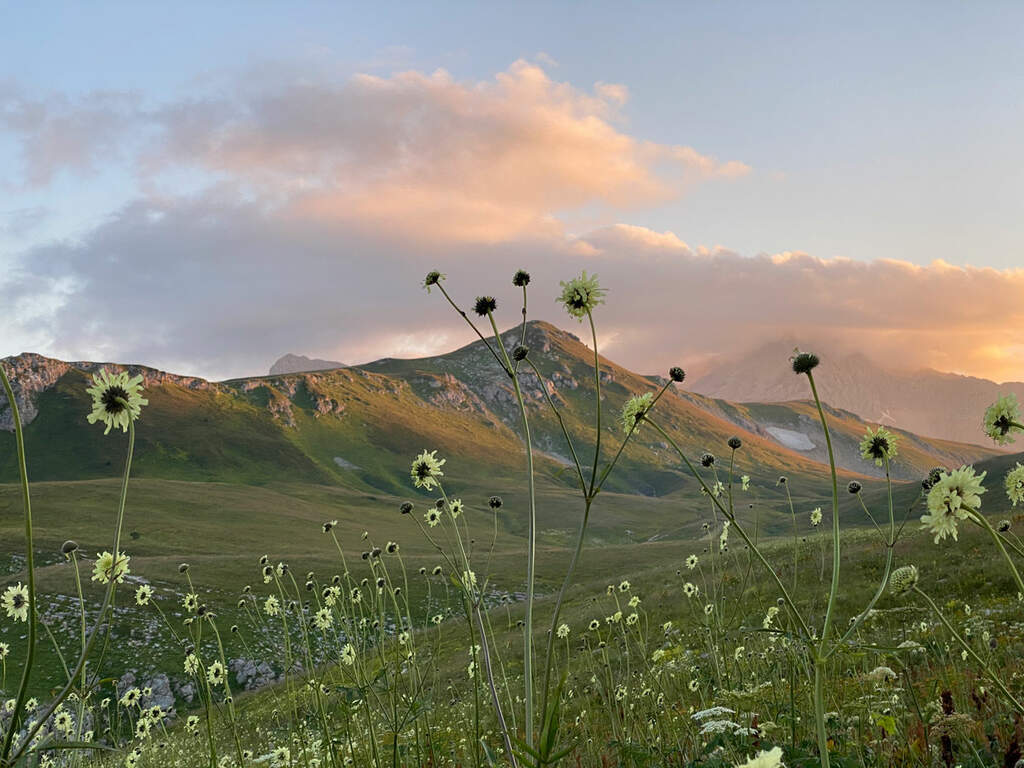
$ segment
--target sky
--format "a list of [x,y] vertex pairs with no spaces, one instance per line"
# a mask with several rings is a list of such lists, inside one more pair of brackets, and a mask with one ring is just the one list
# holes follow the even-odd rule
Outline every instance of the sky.
[[440,353],[470,340],[472,334],[439,295],[422,290],[423,274],[438,268],[457,302],[493,293],[502,326],[520,317],[511,275],[518,267],[531,271],[530,315],[585,334],[554,302],[560,283],[584,270],[598,274],[609,294],[597,317],[599,347],[612,359],[646,374],[678,363],[696,372],[778,337],[795,338],[823,353],[855,349],[891,367],[928,367],[1002,380],[1024,380],[1024,246],[1024,99],[1024,6],[1018,3],[302,3],[20,3],[0,2],[0,357],[29,350],[64,358],[134,362],[211,378],[261,374],[287,351],[351,363]]

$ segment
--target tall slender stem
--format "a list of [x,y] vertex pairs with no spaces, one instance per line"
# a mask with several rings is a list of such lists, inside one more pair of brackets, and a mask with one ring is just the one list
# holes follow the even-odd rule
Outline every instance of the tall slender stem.
[[943,624],[965,651],[977,662],[1005,696],[1019,712],[1024,713],[1024,707],[1009,691],[998,676],[993,672],[989,666],[956,631],[951,624],[941,612],[938,607],[930,597],[915,585],[912,590],[919,595],[926,601]]
[[69,681],[35,720],[36,725],[28,731],[19,748],[8,759],[5,752],[0,762],[0,768],[10,768],[15,765],[31,745],[34,736],[70,693],[76,679],[81,672],[105,622],[105,617],[111,605],[117,582],[117,572],[120,542],[124,517],[127,489],[134,449],[135,435],[134,420],[128,420],[129,436],[128,447],[121,487],[117,520],[116,524],[110,577],[104,599],[81,656],[69,677]]
[[592,313],[588,307],[587,315],[592,333],[595,376],[596,427],[595,450],[591,476],[589,496],[593,494],[596,485],[597,475],[597,468],[600,457],[601,444],[602,416],[600,366],[595,326]]
[[535,581],[536,541],[536,502],[534,468],[532,445],[527,414],[525,404],[514,368],[502,341],[497,325],[492,313],[488,311],[487,315],[495,335],[496,344],[501,351],[506,369],[510,376],[520,411],[527,454],[528,493],[529,497],[527,579],[527,600],[524,630],[525,726],[527,746],[533,748],[534,724],[534,693],[532,640]]
[[885,568],[879,586],[872,598],[862,612],[856,617],[851,625],[838,641],[825,654],[826,658],[836,651],[857,629],[866,618],[884,592],[887,587],[893,561],[896,536],[890,467],[888,455],[885,455],[885,462],[888,498],[888,506],[890,525],[890,535],[886,543],[887,551]]
[[0,765],[6,765],[6,758],[10,751],[17,728],[18,720],[24,709],[30,677],[35,658],[37,635],[36,595],[35,586],[33,530],[30,494],[23,432],[18,408],[11,385],[3,365],[0,363],[0,376],[10,407],[15,431],[18,461],[25,518],[25,528],[27,555],[26,565],[29,597],[28,614],[28,647],[14,708],[10,720],[0,756]]
[[[1018,571],[1003,543],[1002,539],[980,511],[972,510],[968,510],[972,512],[973,516],[990,535],[1010,569],[1017,587],[1019,595],[1024,596],[1024,584]],[[964,509],[969,509],[965,505]]]
[[646,416],[645,421],[655,428],[665,439],[677,453],[712,501],[729,519],[746,544],[755,554],[774,580],[786,605],[799,625],[808,641],[811,636],[811,631],[802,616],[799,612],[791,595],[774,569],[734,516],[730,515],[724,506],[713,494],[703,479],[675,441],[660,425]]
[[822,768],[829,768],[828,740],[824,722],[824,666],[829,633],[832,627],[833,613],[839,587],[841,550],[838,502],[838,485],[836,465],[832,443],[827,423],[812,373],[808,370],[806,373],[825,436],[832,483],[833,563],[830,590],[821,636],[813,658],[814,666],[814,701],[816,728],[820,759]]

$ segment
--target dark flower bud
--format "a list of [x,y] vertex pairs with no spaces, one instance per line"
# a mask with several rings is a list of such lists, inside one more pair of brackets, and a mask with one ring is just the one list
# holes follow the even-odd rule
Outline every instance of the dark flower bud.
[[400,513],[404,515],[410,514],[413,508],[413,503],[406,501],[400,505]]
[[187,572],[191,566],[187,563],[181,563],[178,567],[178,571],[183,574]]
[[818,366],[820,361],[816,355],[809,353],[797,353],[791,358],[792,368],[795,374],[809,374],[811,370]]
[[269,557],[266,555],[262,555],[260,558],[259,563],[262,567],[263,566],[267,565],[269,561]]
[[701,455],[700,460],[701,465],[706,468],[710,467],[715,463],[715,458],[713,454],[705,452]]
[[364,560],[368,560],[371,554],[367,551],[365,551],[361,553],[361,558]]
[[997,530],[1000,532],[1006,532],[1010,530],[1011,526],[1011,522],[1007,519],[1002,519],[1004,520],[1000,520],[997,526]]
[[669,369],[669,376],[673,381],[678,383],[683,382],[685,378],[685,372],[681,367],[675,366]]
[[728,438],[727,444],[732,450],[736,450],[740,448],[742,444],[741,438],[735,436]]
[[444,276],[438,271],[434,270],[429,272],[428,272],[424,280],[424,286],[428,288],[439,283],[439,282]]
[[233,633],[238,633],[239,629],[238,625],[232,625],[229,630]]
[[942,467],[935,467],[930,470],[927,477],[922,482],[922,488],[926,491],[930,490],[939,480],[941,476],[946,470]]
[[69,540],[64,542],[61,548],[61,552],[67,557],[68,556],[79,549],[79,545],[73,540]]
[[480,316],[485,316],[496,311],[496,301],[494,297],[488,296],[483,296],[476,299],[474,306],[474,311]]
[[521,345],[517,345],[513,350],[512,355],[513,359],[517,361],[521,361],[525,359],[529,353],[529,349],[525,346]]
[[341,581],[341,576],[339,575],[334,575],[332,578],[332,583],[336,586],[340,585]]
[[783,475],[778,478],[777,483],[777,484],[781,485],[785,485],[788,481],[786,476]]
[[855,481],[850,481],[847,488],[849,493],[853,494],[857,494],[862,490],[862,486],[860,482],[853,480]]
[[520,269],[516,271],[513,277],[513,285],[520,287],[524,287],[530,283],[530,274],[524,270]]
[[503,503],[501,497],[495,495],[490,497],[488,501],[488,506],[492,509],[496,510],[502,507]]

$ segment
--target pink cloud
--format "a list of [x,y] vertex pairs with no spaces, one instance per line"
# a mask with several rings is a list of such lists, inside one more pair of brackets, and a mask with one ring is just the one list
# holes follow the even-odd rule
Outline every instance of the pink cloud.
[[442,69],[429,74],[409,70],[389,77],[357,75],[341,83],[292,81],[246,91],[228,107],[201,103],[168,107],[161,116],[165,138],[146,159],[150,168],[183,163],[194,164],[252,185],[261,194],[285,198],[293,214],[343,222],[363,228],[400,228],[437,241],[490,242],[551,231],[558,214],[592,205],[617,210],[638,208],[677,197],[696,182],[714,178],[735,178],[751,170],[739,161],[721,162],[690,147],[640,141],[617,127],[618,112],[629,96],[623,85],[598,83],[591,93],[551,79],[541,67],[520,60],[491,80],[461,83]]

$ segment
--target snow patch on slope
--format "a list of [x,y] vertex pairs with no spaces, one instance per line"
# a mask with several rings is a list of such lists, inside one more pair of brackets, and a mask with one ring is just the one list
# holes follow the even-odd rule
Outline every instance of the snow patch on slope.
[[814,450],[816,446],[805,433],[778,427],[766,427],[766,431],[778,442],[784,446],[793,450],[802,451],[807,451]]

